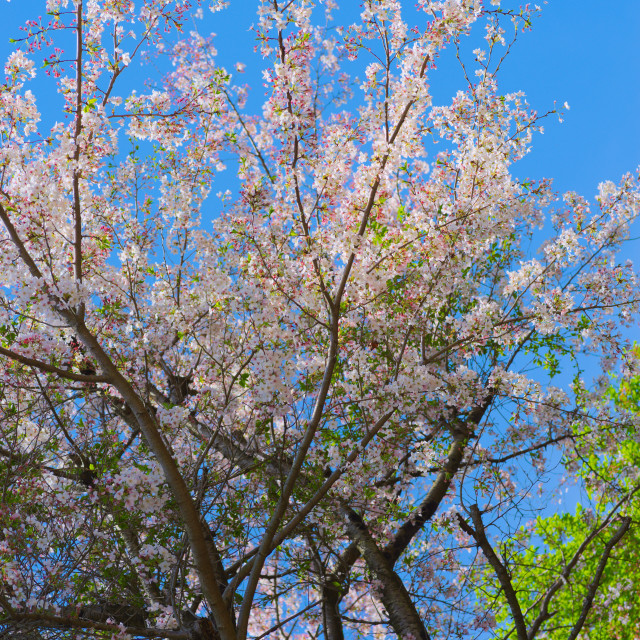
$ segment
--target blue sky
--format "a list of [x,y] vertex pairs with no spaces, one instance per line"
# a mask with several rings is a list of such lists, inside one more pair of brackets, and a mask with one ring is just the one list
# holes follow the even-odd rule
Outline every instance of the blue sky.
[[[609,4],[596,0],[549,0],[530,32],[522,34],[500,73],[502,91],[523,90],[534,108],[542,112],[568,101],[571,109],[560,124],[555,116],[546,120],[544,136],[535,137],[532,154],[515,168],[516,175],[553,178],[557,190],[576,190],[591,199],[599,182],[605,179],[617,181],[624,172],[634,170],[640,163],[640,4],[637,0],[622,0]],[[205,19],[197,25],[202,34],[215,31],[220,64],[232,69],[235,61],[247,62],[247,73],[238,80],[251,84],[255,104],[259,104],[262,87],[259,72],[260,58],[252,52],[254,37],[249,27],[255,20],[256,0],[231,0],[229,8],[214,15],[205,10]],[[19,35],[18,28],[26,18],[45,14],[45,0],[0,0],[0,16],[3,26],[0,42],[0,56],[4,60],[11,49],[8,39]],[[443,73],[444,84],[433,83],[434,94],[443,98],[461,86],[459,73],[455,73],[450,84]],[[359,1],[343,0],[339,3],[350,16],[356,14]],[[404,0],[403,7],[408,15],[412,12],[414,1]],[[504,6],[515,7],[517,3],[504,0]]]
[[[549,0],[530,31],[521,35],[502,69],[499,81],[503,92],[523,90],[533,108],[542,113],[567,101],[571,107],[562,124],[553,116],[545,122],[545,135],[534,138],[532,154],[515,168],[517,175],[553,178],[557,190],[575,190],[591,199],[599,182],[607,179],[618,180],[623,173],[634,170],[640,163],[640,0],[622,0],[610,4],[595,0]],[[236,59],[248,63],[245,80],[251,84],[255,93],[261,92],[259,75],[251,73],[259,60],[250,54],[254,36],[248,29],[255,19],[252,8],[258,4],[249,0],[231,0],[230,8],[205,21],[215,32],[220,62],[230,68]],[[449,88],[449,97],[462,85],[457,71]],[[339,4],[355,14],[356,2],[342,0]],[[433,90],[444,98],[447,91],[433,82]],[[406,0],[402,3],[409,15],[415,2]],[[503,2],[504,6],[515,7],[517,2]]]
[[560,105],[566,100],[571,107],[562,124],[550,118],[544,136],[535,139],[532,154],[522,164],[529,172],[555,178],[556,187],[562,190],[573,189],[590,198],[598,183],[605,179],[617,180],[624,172],[634,170],[640,163],[640,2],[634,0],[606,3],[595,0],[551,0],[544,8],[532,31],[524,35],[505,66],[502,86],[506,89],[523,89],[534,107],[543,112],[556,99]]

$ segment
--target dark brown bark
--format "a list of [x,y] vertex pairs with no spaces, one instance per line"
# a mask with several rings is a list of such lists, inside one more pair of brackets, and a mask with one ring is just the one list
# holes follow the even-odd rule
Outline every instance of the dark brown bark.
[[454,439],[444,464],[436,479],[421,504],[416,515],[405,522],[399,529],[391,541],[384,547],[383,552],[393,566],[418,532],[424,527],[425,523],[433,517],[443,500],[463,459],[467,438],[461,435]]
[[470,512],[475,529],[471,527],[461,515],[457,514],[460,528],[475,539],[487,560],[492,567],[504,593],[513,618],[518,640],[527,640],[527,634],[526,625],[516,592],[513,586],[509,572],[494,551],[486,535],[480,511],[477,505],[470,506]]
[[342,621],[339,608],[339,604],[342,597],[341,583],[329,581],[323,584],[322,589],[322,608],[324,635],[326,640],[344,640],[344,633]]
[[[413,517],[403,524],[394,537],[382,550],[382,554],[387,558],[391,569],[415,536],[436,513],[464,459],[465,448],[470,437],[488,409],[493,399],[493,395],[489,395],[483,404],[471,411],[464,422],[451,430],[454,434],[454,439],[446,459],[434,483],[419,508],[417,517]],[[340,599],[344,596],[344,585],[353,565],[362,555],[357,543],[352,543],[341,556],[335,572],[326,579],[339,586]],[[333,617],[334,608],[340,600],[336,601],[338,587],[323,593],[323,601],[328,611],[323,610],[323,618],[325,625],[325,637],[329,640],[342,640],[342,622]]]
[[[40,613],[31,613],[13,612],[8,619],[0,620],[0,638],[19,638],[26,640],[35,640],[42,637],[41,632],[51,636],[51,631],[70,630],[99,631],[104,633],[117,634],[121,630],[114,624],[75,616],[55,615]],[[138,638],[147,638],[155,640],[192,640],[190,632],[186,630],[173,630],[137,627],[125,627],[125,632]],[[218,640],[218,638],[207,638],[201,637],[193,640]],[[28,633],[34,635],[19,635]]]
[[469,439],[484,416],[493,399],[493,395],[489,395],[482,404],[471,411],[463,422],[450,429],[454,436],[448,455],[435,481],[415,514],[401,526],[392,540],[384,547],[383,551],[393,566],[410,543],[414,537],[435,514],[450,487],[453,480],[463,461],[465,449]]
[[125,603],[103,602],[97,602],[97,603],[85,605],[81,607],[77,614],[79,618],[93,621],[106,623],[110,620],[114,620],[118,623],[122,623],[128,627],[132,627],[145,628],[145,612],[140,608]]
[[235,640],[235,625],[222,598],[220,585],[225,579],[215,559],[217,552],[212,553],[213,541],[208,530],[203,524],[194,501],[173,457],[165,444],[154,417],[143,401],[113,363],[94,336],[82,321],[67,311],[59,314],[72,325],[84,345],[98,363],[103,372],[109,377],[111,383],[120,393],[124,401],[132,412],[144,438],[162,469],[166,480],[176,500],[189,540],[195,564],[205,596],[211,607],[217,628],[223,640]]
[[361,557],[360,551],[355,543],[351,543],[339,556],[335,570],[329,573],[322,571],[322,601],[324,634],[326,640],[344,640],[344,630],[339,607],[341,601],[348,589],[345,589],[345,583],[353,565],[357,559]]
[[349,536],[357,545],[369,569],[378,583],[382,602],[388,614],[390,624],[399,638],[412,637],[416,640],[431,640],[427,630],[410,596],[398,574],[394,571],[389,560],[379,548],[361,517],[355,511],[343,505],[342,512],[346,520],[346,526]]

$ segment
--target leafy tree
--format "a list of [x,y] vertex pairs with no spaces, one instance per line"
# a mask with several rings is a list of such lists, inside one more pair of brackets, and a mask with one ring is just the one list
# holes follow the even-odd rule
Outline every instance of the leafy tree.
[[[628,348],[622,332],[637,312],[638,287],[634,270],[614,257],[638,211],[638,182],[632,175],[601,185],[594,208],[576,194],[555,195],[548,181],[517,180],[509,167],[525,155],[541,120],[520,93],[500,94],[496,78],[508,39],[531,25],[532,11],[467,0],[421,3],[415,28],[403,22],[398,1],[366,0],[357,24],[332,27],[333,1],[262,2],[255,30],[266,63],[267,96],[260,115],[246,108],[247,92],[216,60],[211,38],[179,35],[193,8],[188,1],[48,0],[46,19],[30,20],[7,63],[0,99],[1,393],[0,627],[9,638],[155,638],[203,640],[279,637],[470,638],[510,624],[519,640],[553,634],[554,620],[538,607],[559,579],[541,570],[527,588],[514,582],[509,553],[527,541],[520,527],[548,502],[558,455],[588,433],[613,440],[627,427],[581,378],[583,356],[597,353],[610,371]],[[429,84],[443,49],[458,46],[471,28],[484,29],[486,44],[463,69],[463,86],[449,105],[433,105]],[[617,556],[623,538],[638,535],[625,515],[613,516],[580,547],[567,543],[588,584],[598,585],[599,560]],[[174,65],[163,79],[128,95],[120,88],[145,49]],[[586,517],[559,514],[548,526],[548,539],[570,538]],[[57,122],[37,69],[42,58],[64,106]],[[237,180],[215,205],[210,194],[225,182],[224,164],[237,168]],[[561,366],[575,369],[570,390],[552,384]],[[586,609],[565,607],[575,630]],[[540,250],[534,253],[545,217],[550,213]],[[55,124],[44,130],[38,108]]]
[[[585,490],[585,504],[578,504],[574,513],[559,513],[549,517],[539,517],[531,529],[520,531],[509,543],[510,581],[519,584],[520,606],[530,611],[533,618],[549,620],[546,631],[548,638],[576,638],[581,631],[585,638],[616,638],[622,640],[637,638],[640,627],[640,608],[637,597],[640,581],[637,571],[640,543],[638,528],[640,513],[638,470],[640,459],[640,446],[638,442],[640,378],[630,373],[616,389],[610,389],[610,398],[626,419],[626,429],[576,432],[564,461],[569,471],[577,476]],[[500,597],[501,584],[493,577],[493,585],[488,591],[494,597]],[[507,629],[512,623],[505,610],[502,611],[501,620]],[[489,574],[485,568],[478,573]]]

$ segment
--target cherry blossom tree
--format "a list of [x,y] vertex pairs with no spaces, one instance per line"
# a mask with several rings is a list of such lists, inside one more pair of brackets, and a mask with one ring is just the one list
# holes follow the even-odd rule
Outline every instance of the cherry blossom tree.
[[[202,7],[185,0],[46,0],[46,16],[29,21],[7,62],[0,97],[0,274],[1,442],[0,633],[12,638],[148,638],[182,640],[285,638],[477,638],[493,634],[530,640],[554,632],[554,613],[571,592],[569,574],[579,564],[592,598],[561,618],[573,638],[581,632],[599,592],[600,575],[633,526],[633,518],[619,509],[590,524],[568,558],[549,550],[553,563],[530,581],[511,562],[529,540],[533,520],[550,501],[562,460],[571,474],[585,433],[612,440],[630,427],[583,372],[585,357],[597,355],[605,373],[629,358],[624,328],[634,322],[639,295],[635,271],[615,258],[640,205],[637,175],[602,184],[593,205],[576,193],[555,194],[549,181],[517,180],[510,166],[525,155],[544,116],[531,111],[522,93],[500,93],[496,78],[503,56],[538,9],[499,6],[500,0],[419,1],[414,27],[403,21],[398,0],[364,0],[358,23],[340,26],[332,0],[265,0],[257,6],[256,40],[265,62],[266,99],[259,114],[247,108],[248,88],[217,62],[213,39],[181,30]],[[443,49],[459,50],[461,87],[450,104],[434,104],[430,87]],[[131,93],[122,88],[145,51],[150,83]],[[469,62],[459,47],[471,28],[485,38]],[[59,94],[39,97],[45,73]],[[160,80],[150,71],[173,65]],[[603,564],[591,561],[601,547]]]

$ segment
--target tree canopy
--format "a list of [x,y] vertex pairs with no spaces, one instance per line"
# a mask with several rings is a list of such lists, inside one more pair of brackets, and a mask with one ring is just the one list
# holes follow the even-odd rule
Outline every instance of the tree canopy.
[[[251,109],[241,75],[218,64],[213,39],[190,29],[192,13],[208,8],[187,0],[50,0],[16,37],[0,92],[0,487],[0,637],[27,640],[137,638],[181,640],[515,638],[637,637],[636,576],[619,568],[636,560],[637,525],[637,359],[626,330],[637,321],[639,290],[634,267],[617,256],[640,206],[638,173],[602,184],[592,204],[577,193],[556,194],[549,180],[518,179],[511,167],[526,154],[545,116],[530,109],[522,93],[501,93],[496,79],[504,56],[538,10],[490,0],[419,1],[414,23],[404,22],[397,0],[364,0],[357,23],[340,25],[333,0],[256,1],[255,39],[265,62],[266,97],[260,110]],[[460,58],[460,89],[449,104],[434,104],[430,83],[446,48]],[[588,495],[577,512],[553,501],[563,480],[574,477]],[[461,39],[473,30],[482,44],[469,58]],[[617,394],[610,391],[613,371],[622,377]],[[584,373],[596,361],[602,377]]]

